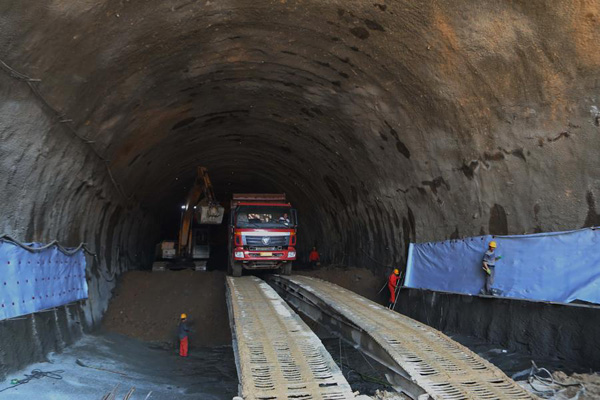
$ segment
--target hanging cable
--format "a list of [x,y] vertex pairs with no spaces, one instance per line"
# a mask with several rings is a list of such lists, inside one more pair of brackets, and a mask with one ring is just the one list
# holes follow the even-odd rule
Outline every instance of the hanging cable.
[[91,150],[105,165],[109,178],[114,186],[127,202],[129,202],[133,199],[133,195],[128,197],[124,192],[121,186],[116,182],[109,164],[110,160],[101,155],[93,144],[96,143],[80,135],[75,128],[71,125],[72,119],[67,118],[50,104],[41,93],[37,85],[41,82],[41,79],[35,79],[30,77],[15,70],[0,59],[0,67],[12,77],[18,80],[25,82],[29,87],[32,92],[43,104],[48,111],[53,114],[54,118],[64,126],[76,137],[88,146]]
[[88,249],[86,243],[80,243],[77,247],[73,248],[69,248],[63,247],[56,239],[47,244],[39,247],[30,246],[18,240],[7,234],[0,234],[0,242],[5,241],[16,245],[30,252],[35,253],[44,251],[54,246],[60,251],[67,256],[71,256],[82,250],[91,256],[96,257],[95,253]]
[[[528,378],[528,382],[533,391],[535,391],[538,396],[548,399],[552,399],[556,397],[558,393],[563,391],[566,387],[576,386],[580,387],[576,395],[568,400],[575,400],[579,398],[581,394],[585,393],[585,386],[581,383],[565,383],[557,381],[550,372],[550,371],[545,368],[538,367],[532,359],[532,366]],[[547,376],[543,376],[544,373]]]
[[87,244],[82,242],[76,248],[67,248],[63,246],[56,240],[53,241],[45,245],[38,247],[30,246],[14,238],[7,234],[0,234],[0,242],[7,242],[18,246],[32,253],[36,253],[44,251],[54,246],[65,255],[70,256],[74,255],[82,249],[88,255],[92,256],[103,279],[108,282],[113,282],[117,274],[115,270],[110,278],[105,277],[103,270],[100,267],[100,261],[96,253],[92,252],[87,246]]
[[374,258],[364,250],[361,248],[359,249],[373,261],[377,263],[382,266],[387,267],[389,267],[389,264],[385,264],[379,261]]

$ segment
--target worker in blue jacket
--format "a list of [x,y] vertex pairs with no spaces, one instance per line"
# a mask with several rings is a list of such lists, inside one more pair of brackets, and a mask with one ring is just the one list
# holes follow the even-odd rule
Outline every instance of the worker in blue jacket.
[[496,255],[497,242],[491,241],[487,250],[483,257],[482,263],[483,265],[482,269],[484,270],[485,274],[485,285],[481,292],[483,294],[489,295],[493,295],[492,285],[493,285],[495,277],[495,264],[501,257]]

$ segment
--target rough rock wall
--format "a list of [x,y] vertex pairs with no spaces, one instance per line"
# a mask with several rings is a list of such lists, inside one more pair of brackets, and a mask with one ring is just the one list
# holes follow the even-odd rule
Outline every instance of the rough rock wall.
[[33,362],[44,360],[47,354],[52,351],[59,352],[69,345],[75,342],[81,335],[83,331],[91,327],[86,324],[86,320],[80,305],[68,305],[70,306],[59,307],[53,310],[34,314],[19,319],[0,321],[0,379],[4,380],[8,373],[25,367]]
[[87,145],[77,138],[52,116],[26,84],[0,71],[0,172],[0,231],[23,241],[47,242],[56,239],[66,246],[75,246],[85,241],[91,250],[96,252],[96,257],[86,256],[89,299],[82,303],[53,311],[0,322],[0,379],[10,370],[16,369],[43,358],[48,351],[58,351],[75,340],[83,330],[97,327],[108,304],[116,276],[127,269],[146,266],[153,254],[150,243],[156,240],[156,223],[136,205],[124,200],[112,183],[104,165]]
[[[485,233],[518,233],[569,228],[599,223],[598,208],[600,120],[598,90],[599,1],[525,1],[472,4],[460,1],[375,2],[353,1],[252,1],[147,3],[139,1],[43,1],[5,1],[2,6],[0,54],[5,61],[28,75],[42,79],[40,90],[70,118],[80,134],[92,140],[107,159],[127,194],[156,213],[177,204],[198,163],[208,166],[223,197],[235,190],[283,190],[289,193],[303,215],[302,243],[319,242],[333,260],[357,265],[373,256],[384,263],[404,261],[407,241],[439,239]],[[38,118],[36,109],[28,122],[38,135],[54,126]],[[4,98],[20,95],[3,90]],[[21,134],[19,140],[37,142]]]
[[600,313],[598,307],[583,305],[564,305],[513,299],[494,299],[457,294],[414,289],[401,290],[397,310],[402,313],[447,333],[457,333],[483,339],[488,343],[502,346],[520,353],[531,355],[533,360],[546,359],[562,360],[567,365],[575,366],[580,370],[600,368],[600,344],[597,339],[600,334]]

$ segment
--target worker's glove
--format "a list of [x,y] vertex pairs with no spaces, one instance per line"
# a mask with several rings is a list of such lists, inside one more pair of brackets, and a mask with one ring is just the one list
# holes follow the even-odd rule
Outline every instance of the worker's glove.
[[499,260],[503,257],[502,256],[498,256],[494,259]]
[[491,271],[490,271],[489,267],[483,266],[482,269],[489,275],[491,275]]

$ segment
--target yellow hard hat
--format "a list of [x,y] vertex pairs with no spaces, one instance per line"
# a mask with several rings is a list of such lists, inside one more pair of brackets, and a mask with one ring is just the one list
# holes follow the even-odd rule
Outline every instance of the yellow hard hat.
[[497,246],[496,242],[495,241],[491,241],[489,244],[489,247],[494,248],[498,247]]
[[393,273],[396,275],[399,275],[399,269],[394,269]]
[[187,318],[187,314],[183,313],[181,315],[181,319],[186,319]]

